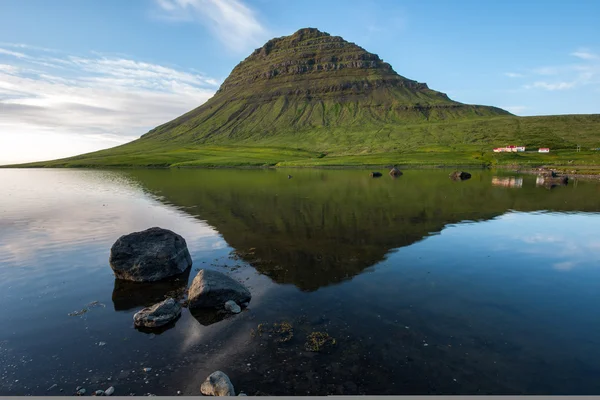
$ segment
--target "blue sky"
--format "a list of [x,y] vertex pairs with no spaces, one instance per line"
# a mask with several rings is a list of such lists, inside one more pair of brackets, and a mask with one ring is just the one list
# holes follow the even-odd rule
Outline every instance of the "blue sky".
[[339,1],[227,0],[115,0],[90,1],[69,0],[3,0],[0,4],[0,164],[61,157],[113,146],[137,138],[148,130],[193,108],[210,98],[235,65],[270,38],[290,34],[302,27],[315,27],[358,44],[389,62],[400,75],[423,82],[461,102],[500,106],[520,116],[600,112],[600,2],[594,0],[564,1],[504,1],[500,2],[424,0]]

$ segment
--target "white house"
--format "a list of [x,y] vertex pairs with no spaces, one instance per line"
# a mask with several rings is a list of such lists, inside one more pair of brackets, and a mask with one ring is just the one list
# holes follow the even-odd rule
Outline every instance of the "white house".
[[550,149],[548,148],[539,148],[538,152],[541,153],[549,153],[550,151]]

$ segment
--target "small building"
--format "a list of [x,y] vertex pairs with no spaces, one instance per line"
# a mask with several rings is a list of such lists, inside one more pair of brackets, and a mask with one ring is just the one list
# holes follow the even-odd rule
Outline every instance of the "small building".
[[497,153],[506,152],[525,152],[525,146],[521,146],[509,145],[509,146],[498,148],[494,148],[493,151]]
[[538,152],[541,153],[549,153],[550,151],[550,149],[548,148],[539,148]]

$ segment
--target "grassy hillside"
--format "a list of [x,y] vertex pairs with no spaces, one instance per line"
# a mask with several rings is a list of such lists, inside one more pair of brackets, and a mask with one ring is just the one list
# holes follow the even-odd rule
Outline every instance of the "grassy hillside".
[[[471,165],[486,166],[508,164],[531,165],[550,164],[567,165],[600,165],[599,154],[588,149],[600,147],[600,115],[577,115],[521,118],[495,107],[462,104],[422,83],[401,76],[379,57],[352,43],[308,27],[286,37],[272,39],[236,66],[215,95],[201,106],[150,131],[134,142],[111,149],[60,160],[28,164],[24,166],[75,167],[104,167],[281,166],[399,165]],[[510,144],[523,145],[532,149],[551,147],[551,155],[527,154],[493,154],[491,148]],[[577,144],[588,150],[574,154]]]
[[[249,140],[222,140],[220,144],[181,144],[176,141],[164,143],[158,147],[154,138],[143,138],[128,144],[110,149],[59,160],[20,165],[26,167],[172,167],[198,166],[202,167],[221,166],[379,166],[393,164],[413,166],[462,165],[466,166],[521,165],[526,166],[549,165],[576,165],[581,166],[600,165],[600,152],[589,149],[600,147],[600,115],[570,115],[565,116],[531,117],[499,117],[483,119],[468,119],[449,122],[405,124],[390,125],[379,130],[315,129]],[[512,154],[497,154],[492,152],[492,148],[509,144],[525,145],[529,148],[548,147],[552,149],[551,154],[526,153]],[[583,152],[575,152],[576,144],[582,145]]]

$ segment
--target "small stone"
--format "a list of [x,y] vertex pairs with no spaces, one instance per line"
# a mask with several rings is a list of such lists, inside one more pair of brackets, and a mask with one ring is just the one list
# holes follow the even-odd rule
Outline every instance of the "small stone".
[[98,343],[98,346],[105,346],[106,344],[106,342],[102,342],[102,341]]
[[167,324],[180,316],[182,307],[180,303],[173,298],[169,298],[150,307],[147,307],[136,313],[133,318],[134,320],[134,325],[137,327],[156,328]]
[[232,313],[237,314],[241,312],[241,309],[239,305],[232,300],[228,300],[230,301],[225,302],[225,307],[224,305],[225,310]]
[[143,371],[147,373],[152,371],[152,368],[145,367],[147,368],[143,368]]
[[86,391],[86,389],[84,388],[82,388],[78,390],[77,393],[78,396],[82,396],[85,395]]
[[181,395],[181,391],[177,391],[177,395]]
[[239,396],[248,396],[244,393],[242,392],[237,395]]
[[113,386],[112,386],[107,389],[106,390],[104,393],[106,396],[111,396],[114,392],[115,390]]
[[229,378],[226,374],[221,371],[216,371],[209,376],[201,385],[201,393],[208,396],[235,396],[234,388]]
[[106,393],[102,390],[96,390],[94,393],[95,396],[102,396]]

